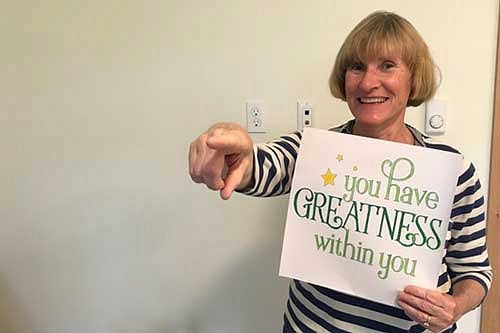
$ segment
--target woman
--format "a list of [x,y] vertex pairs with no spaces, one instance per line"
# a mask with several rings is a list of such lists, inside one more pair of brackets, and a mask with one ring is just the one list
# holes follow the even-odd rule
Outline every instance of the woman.
[[[430,332],[453,332],[456,328],[456,322],[462,315],[478,306],[486,295],[492,279],[485,242],[484,201],[474,166],[465,160],[463,171],[458,180],[447,240],[447,246],[436,290],[410,286],[399,292],[397,302],[401,308],[379,304],[300,281],[291,281],[283,332]],[[348,36],[338,54],[330,79],[331,94],[347,102],[354,119],[332,130],[341,132],[459,153],[450,146],[434,143],[414,128],[404,123],[406,107],[419,105],[433,96],[436,90],[435,67],[425,42],[409,22],[396,14],[385,12],[375,12],[361,21]],[[191,144],[189,154],[190,174],[194,182],[206,184],[210,189],[219,191],[222,199],[228,199],[234,190],[255,196],[268,196],[289,193],[295,160],[301,137],[299,132],[269,143],[254,145],[245,130],[236,124],[221,123],[213,126]]]

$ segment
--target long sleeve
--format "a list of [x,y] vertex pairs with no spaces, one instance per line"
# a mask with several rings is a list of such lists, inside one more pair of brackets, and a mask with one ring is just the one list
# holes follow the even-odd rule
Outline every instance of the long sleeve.
[[253,196],[262,197],[269,197],[289,193],[291,186],[294,169],[301,138],[301,133],[297,132],[292,134],[280,137],[279,139],[263,144],[255,144],[254,148],[253,177],[250,188],[246,189],[242,193]]
[[471,279],[475,280],[481,284],[487,293],[492,281],[492,270],[489,263],[486,245],[486,234],[485,201],[482,192],[480,183],[476,175],[475,169],[472,163],[464,161],[464,170],[458,180],[451,217],[451,223],[450,227],[451,237],[447,249],[445,260],[453,284],[463,279]]

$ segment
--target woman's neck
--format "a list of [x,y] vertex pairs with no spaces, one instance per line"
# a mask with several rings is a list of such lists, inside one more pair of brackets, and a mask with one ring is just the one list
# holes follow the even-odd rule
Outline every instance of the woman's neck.
[[353,134],[357,135],[362,136],[384,140],[414,145],[415,141],[413,135],[404,123],[403,123],[398,126],[382,126],[378,127],[368,126],[364,126],[355,121],[353,128]]

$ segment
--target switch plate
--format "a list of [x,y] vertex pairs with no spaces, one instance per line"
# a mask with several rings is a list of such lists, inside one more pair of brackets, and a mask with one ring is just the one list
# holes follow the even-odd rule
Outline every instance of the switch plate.
[[262,101],[258,101],[252,100],[254,101],[247,101],[245,109],[246,113],[247,127],[247,131],[250,133],[266,133],[265,124],[266,126],[265,119],[265,106]]
[[426,103],[425,122],[425,132],[430,135],[444,135],[446,128],[446,121],[447,105],[446,101],[442,100],[432,99]]
[[306,127],[311,127],[312,125],[312,116],[313,108],[311,104],[309,102],[305,101],[297,101],[297,128],[300,132],[301,131]]

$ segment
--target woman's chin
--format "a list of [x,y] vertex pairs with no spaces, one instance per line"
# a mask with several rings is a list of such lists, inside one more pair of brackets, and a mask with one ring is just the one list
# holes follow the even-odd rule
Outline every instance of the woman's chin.
[[378,115],[372,115],[365,113],[358,114],[360,113],[356,114],[353,114],[354,117],[357,123],[360,125],[377,127],[382,125],[388,120]]

